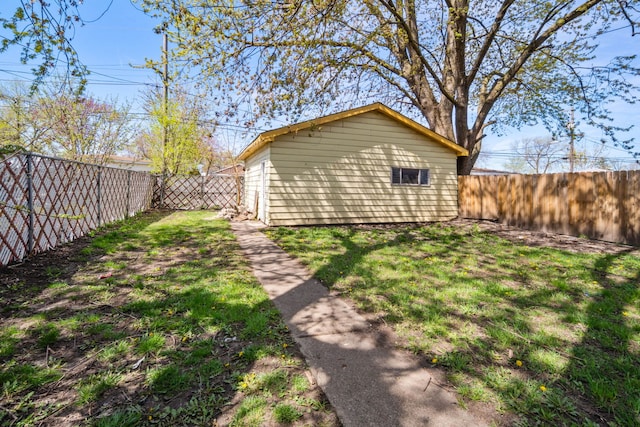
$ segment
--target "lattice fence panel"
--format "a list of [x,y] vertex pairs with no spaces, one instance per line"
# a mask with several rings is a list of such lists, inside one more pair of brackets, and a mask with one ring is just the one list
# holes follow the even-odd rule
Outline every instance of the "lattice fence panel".
[[243,178],[224,175],[203,177],[199,176],[175,176],[164,178],[146,173],[98,166],[31,154],[14,154],[0,158],[0,266],[20,261],[30,254],[36,254],[73,240],[100,226],[154,207],[162,207],[176,209],[195,209],[232,207],[242,203]]
[[0,158],[0,266],[23,260],[27,255],[42,252],[75,239],[102,225],[151,208],[155,178],[148,173],[109,168],[31,154],[15,154]]
[[101,171],[101,184],[100,188],[101,202],[101,222],[105,224],[124,219],[127,215],[128,205],[128,189],[129,181],[128,177],[129,171],[120,169],[110,168],[103,168]]
[[155,208],[162,208],[162,201],[164,192],[163,185],[163,177],[160,175],[152,175],[153,188],[152,193],[152,206]]
[[200,193],[201,189],[201,184],[202,178],[198,176],[168,176],[163,179],[164,189],[164,193],[162,202],[162,206],[167,208],[188,210],[200,208],[202,206]]
[[141,172],[131,171],[129,181],[129,217],[139,212],[145,211],[151,208],[154,191],[155,177],[145,172]]
[[33,169],[32,178],[33,193],[34,243],[33,252],[37,253],[48,250],[59,245],[73,240],[85,234],[98,226],[98,177],[99,167],[85,164],[44,157],[32,156]]
[[227,175],[215,175],[206,177],[196,176],[157,176],[154,192],[154,205],[172,209],[204,209],[234,207],[242,202],[241,198],[243,181],[241,177],[235,177]]
[[0,265],[4,265],[21,260],[25,257],[29,249],[29,226],[28,199],[28,179],[26,171],[26,155],[8,155],[1,158],[0,163]]
[[242,196],[244,192],[242,190],[243,178],[227,175],[207,176],[203,188],[203,203],[206,208],[223,207],[235,207],[242,204]]

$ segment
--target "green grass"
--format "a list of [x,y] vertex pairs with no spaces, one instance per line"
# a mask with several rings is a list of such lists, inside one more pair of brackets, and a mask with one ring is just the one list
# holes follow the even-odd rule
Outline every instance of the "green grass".
[[299,384],[297,380],[294,381],[285,370],[277,369],[276,370],[259,374],[257,375],[253,373],[246,374],[241,377],[239,382],[237,388],[247,394],[253,394],[258,393],[271,396],[276,395],[282,397],[289,388],[293,388],[294,391],[300,391],[293,384]]
[[[2,398],[9,400],[29,390],[34,389],[49,384],[58,380],[62,377],[62,373],[59,367],[55,367],[43,368],[36,365],[28,364],[21,364],[13,360],[3,364],[0,374],[0,383],[2,386]],[[25,402],[19,402],[23,405]]]
[[164,395],[176,393],[186,390],[191,384],[191,372],[183,372],[178,365],[173,364],[155,368],[149,369],[146,375],[147,382],[150,388],[157,394]]
[[16,345],[20,342],[21,338],[21,333],[20,329],[14,326],[6,328],[0,332],[0,361],[6,358],[8,358],[14,355],[16,350]]
[[140,339],[137,348],[138,353],[146,355],[157,353],[165,347],[165,338],[161,335],[150,333]]
[[324,284],[354,301],[361,310],[373,313],[395,328],[407,348],[444,369],[464,401],[492,402],[498,409],[516,414],[523,425],[542,423],[573,425],[600,423],[622,426],[640,425],[640,257],[637,252],[623,251],[617,254],[588,254],[515,243],[477,228],[455,228],[445,223],[421,226],[375,227],[315,227],[270,229],[267,234],[287,251],[301,259]]
[[131,426],[140,425],[142,418],[142,413],[138,408],[132,407],[116,410],[114,413],[94,420],[92,425],[96,427],[114,427]]
[[34,333],[37,337],[37,343],[39,347],[45,349],[49,346],[54,344],[58,339],[60,335],[60,331],[58,327],[54,324],[50,323],[44,323],[34,329]]
[[290,424],[294,422],[300,418],[302,414],[295,406],[288,404],[284,403],[280,403],[275,406],[274,411],[274,417],[277,422],[286,424]]
[[[252,274],[226,221],[215,219],[215,212],[200,211],[175,213],[153,212],[96,231],[89,244],[66,252],[72,266],[56,261],[36,275],[35,266],[28,266],[28,275],[42,278],[40,283],[21,276],[25,296],[16,295],[14,288],[0,289],[0,298],[12,298],[0,317],[0,379],[1,389],[0,425],[54,425],[64,417],[87,420],[81,425],[108,426],[133,425],[212,425],[224,410],[227,421],[240,425],[266,425],[279,418],[310,426],[316,418],[335,424],[335,416],[325,405],[323,396],[317,387],[303,386],[301,379],[306,368],[276,310]],[[255,392],[238,386],[240,378],[255,378]],[[281,402],[291,406],[290,413],[280,408]],[[315,401],[314,407],[302,403]]]
[[266,398],[259,396],[250,396],[244,399],[233,419],[230,425],[232,427],[258,427],[262,425],[267,417],[267,413],[268,403]]
[[82,405],[91,402],[97,401],[104,393],[113,388],[115,388],[121,379],[121,375],[111,372],[102,372],[97,374],[92,375],[78,383],[77,391],[78,397],[78,403]]

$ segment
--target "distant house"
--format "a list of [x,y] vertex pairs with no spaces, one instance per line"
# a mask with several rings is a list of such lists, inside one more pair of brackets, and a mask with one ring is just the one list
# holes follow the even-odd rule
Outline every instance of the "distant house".
[[150,172],[152,168],[151,160],[141,158],[128,156],[112,155],[107,158],[104,164],[106,166],[135,171]]
[[245,171],[244,169],[244,165],[240,164],[235,164],[237,165],[233,165],[225,167],[224,167],[213,172],[212,174],[215,175],[222,176],[220,175],[229,176],[243,176]]
[[481,168],[473,168],[471,171],[470,175],[482,176],[491,175],[507,175],[514,174],[517,172],[512,172],[500,170]]
[[466,150],[414,121],[379,103],[366,106],[261,133],[238,157],[245,162],[245,202],[247,209],[268,225],[414,222],[452,219],[458,215],[456,157],[468,155]]

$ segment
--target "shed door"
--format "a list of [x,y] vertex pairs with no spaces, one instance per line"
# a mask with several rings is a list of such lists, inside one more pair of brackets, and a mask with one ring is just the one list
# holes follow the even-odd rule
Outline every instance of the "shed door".
[[260,171],[260,190],[259,195],[258,220],[265,222],[266,216],[266,161],[262,161]]

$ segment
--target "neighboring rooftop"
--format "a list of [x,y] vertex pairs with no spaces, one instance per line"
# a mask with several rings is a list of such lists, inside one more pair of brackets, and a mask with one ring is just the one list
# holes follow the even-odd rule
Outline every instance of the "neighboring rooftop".
[[492,169],[480,168],[473,168],[470,174],[473,175],[504,175],[517,174],[514,172]]
[[106,166],[113,167],[135,171],[150,172],[152,168],[151,161],[147,159],[137,157],[120,155],[113,155],[108,158],[104,164]]

